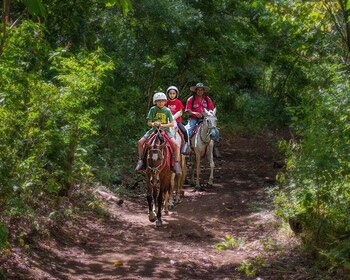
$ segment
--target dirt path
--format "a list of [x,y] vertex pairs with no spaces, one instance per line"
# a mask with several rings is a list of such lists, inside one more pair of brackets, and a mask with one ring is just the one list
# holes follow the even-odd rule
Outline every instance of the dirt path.
[[[278,159],[278,154],[271,144],[277,139],[274,134],[249,137],[225,137],[221,145],[222,159],[216,161],[214,186],[201,193],[196,193],[189,187],[185,189],[185,198],[169,215],[163,217],[163,227],[159,228],[148,221],[146,200],[144,194],[131,199],[124,199],[123,205],[118,205],[114,202],[108,202],[111,217],[101,221],[94,217],[87,217],[79,222],[65,224],[58,230],[53,238],[34,247],[28,259],[17,270],[23,272],[7,279],[57,279],[61,280],[114,279],[312,279],[300,266],[301,260],[289,243],[291,234],[276,228],[276,220],[272,213],[271,203],[267,197],[266,190],[272,187],[277,170],[273,166],[274,161]],[[214,246],[222,242],[227,234],[238,246],[218,251]],[[246,273],[237,270],[246,268]],[[201,178],[207,178],[206,171]]]

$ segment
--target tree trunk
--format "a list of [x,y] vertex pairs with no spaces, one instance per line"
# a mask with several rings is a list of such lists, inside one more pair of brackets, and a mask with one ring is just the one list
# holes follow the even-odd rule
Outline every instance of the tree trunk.
[[350,51],[350,21],[349,23],[350,17],[349,19],[350,14],[348,9],[347,8],[347,1],[345,0],[339,0],[339,3],[340,5],[343,18],[345,32],[344,30],[344,40],[347,47],[348,54]]
[[73,184],[73,167],[77,145],[78,132],[78,128],[75,126],[76,127],[72,128],[69,146],[68,149],[66,165],[65,172],[66,179],[63,188],[60,190],[59,195],[62,196],[68,196],[68,194]]
[[0,44],[0,56],[1,56],[5,42],[7,34],[7,24],[9,20],[9,16],[10,0],[3,0],[3,12],[2,16],[3,24],[1,32],[2,34]]
[[146,116],[149,110],[149,107],[152,106],[153,102],[152,103],[153,97],[153,95],[154,83],[158,75],[159,70],[160,66],[160,64],[157,57],[153,70],[152,75],[152,76],[148,85],[146,94],[147,96],[148,101],[148,105],[146,109]]

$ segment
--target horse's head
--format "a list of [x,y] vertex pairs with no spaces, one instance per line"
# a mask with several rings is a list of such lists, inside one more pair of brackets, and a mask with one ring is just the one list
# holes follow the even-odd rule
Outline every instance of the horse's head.
[[216,108],[215,108],[212,110],[208,110],[204,108],[203,116],[204,114],[203,123],[204,127],[207,129],[209,134],[212,139],[215,137],[215,132],[217,128],[217,121],[216,112]]
[[160,173],[162,170],[164,166],[166,159],[166,146],[165,148],[166,143],[164,142],[162,143],[156,139],[153,143],[149,144],[148,145],[147,160],[146,158],[147,163],[147,167],[146,172],[148,176],[150,185],[153,187],[158,187],[160,182]]

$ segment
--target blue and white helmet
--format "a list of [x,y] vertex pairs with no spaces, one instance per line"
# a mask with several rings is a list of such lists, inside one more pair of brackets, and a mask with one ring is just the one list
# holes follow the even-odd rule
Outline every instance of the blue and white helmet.
[[158,92],[154,94],[153,99],[153,104],[156,104],[156,101],[159,100],[167,100],[167,99],[166,95],[162,92]]

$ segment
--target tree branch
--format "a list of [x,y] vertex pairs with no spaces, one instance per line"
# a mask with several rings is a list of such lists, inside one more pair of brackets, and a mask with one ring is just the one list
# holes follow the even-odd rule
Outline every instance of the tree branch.
[[1,56],[7,35],[7,28],[6,28],[9,18],[9,14],[10,0],[3,0],[3,12],[2,17],[3,21],[2,32],[2,37],[0,43],[0,56]]

